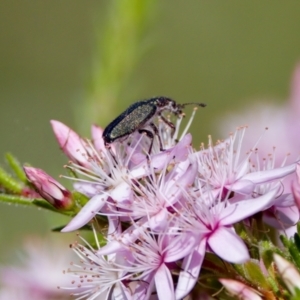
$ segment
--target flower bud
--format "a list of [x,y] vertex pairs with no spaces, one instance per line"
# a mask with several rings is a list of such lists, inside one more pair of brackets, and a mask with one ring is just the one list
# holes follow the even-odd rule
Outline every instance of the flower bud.
[[43,170],[31,167],[24,167],[24,170],[28,179],[33,185],[36,189],[40,196],[42,197],[55,207],[55,208],[60,209],[68,210],[74,205],[71,192],[63,187],[62,185],[46,173]]
[[291,293],[295,295],[295,290],[296,288],[300,289],[300,275],[298,271],[293,264],[283,258],[279,255],[278,254],[274,254],[274,260],[275,262],[282,279]]
[[239,299],[248,300],[259,300],[263,299],[257,294],[258,293],[248,286],[238,281],[230,279],[219,279],[219,280],[230,293],[239,297]]

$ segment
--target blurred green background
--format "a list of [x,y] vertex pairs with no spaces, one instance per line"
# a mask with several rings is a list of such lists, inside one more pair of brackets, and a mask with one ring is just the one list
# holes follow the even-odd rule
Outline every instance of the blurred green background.
[[[280,102],[288,97],[291,74],[300,57],[300,2],[275,0],[228,1],[172,0],[150,3],[145,19],[137,20],[140,42],[123,35],[124,41],[118,45],[118,37],[113,36],[115,31],[110,29],[120,25],[122,11],[116,12],[111,7],[114,1],[78,0],[29,0],[0,0],[0,154],[10,151],[22,161],[43,169],[56,178],[64,172],[62,167],[67,160],[58,147],[49,125],[49,120],[57,119],[67,124],[85,136],[89,135],[87,128],[95,121],[102,126],[136,100],[158,95],[171,96],[179,102],[199,101],[209,104],[204,110],[199,110],[192,129],[195,145],[205,140],[208,134],[214,134],[215,124],[225,113],[240,109],[247,103],[267,98]],[[47,212],[0,204],[0,245],[14,246],[28,233],[45,233],[49,228],[49,220],[54,216]],[[91,109],[94,114],[88,121],[82,108],[86,99],[97,98],[97,71],[102,69],[107,59],[114,51],[118,51],[117,70],[120,63],[132,55],[132,67],[125,66],[116,78],[123,82],[120,86],[111,85],[110,90],[116,94],[98,97],[100,105]],[[109,43],[116,38],[115,47],[105,49],[105,42]],[[131,1],[123,0],[123,9]],[[134,49],[129,53],[125,53],[131,45]],[[116,104],[111,101],[114,95],[117,99]],[[105,60],[99,63],[99,54]],[[121,24],[121,36],[125,26]],[[111,107],[114,112],[106,113]],[[129,26],[127,33],[132,31]]]

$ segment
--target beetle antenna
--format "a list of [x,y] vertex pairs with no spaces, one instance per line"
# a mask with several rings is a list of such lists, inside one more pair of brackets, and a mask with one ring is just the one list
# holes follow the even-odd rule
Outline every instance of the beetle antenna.
[[183,108],[187,105],[196,105],[201,107],[205,107],[207,105],[204,103],[196,103],[190,102],[192,103],[185,103],[177,105],[181,107],[179,108]]

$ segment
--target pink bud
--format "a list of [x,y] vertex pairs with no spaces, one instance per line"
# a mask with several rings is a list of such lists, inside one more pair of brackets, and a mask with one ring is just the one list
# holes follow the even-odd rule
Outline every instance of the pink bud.
[[239,297],[239,299],[250,300],[259,300],[263,299],[257,294],[257,292],[248,286],[238,281],[230,279],[219,279],[219,280],[230,293],[234,295]]
[[300,287],[300,275],[298,271],[294,265],[277,254],[274,254],[274,260],[281,276],[287,287],[293,295],[296,291],[296,287],[298,290]]
[[24,170],[29,181],[33,184],[37,191],[40,195],[57,209],[69,209],[73,206],[72,193],[66,189],[58,182],[46,173],[43,170],[31,167],[24,167]]

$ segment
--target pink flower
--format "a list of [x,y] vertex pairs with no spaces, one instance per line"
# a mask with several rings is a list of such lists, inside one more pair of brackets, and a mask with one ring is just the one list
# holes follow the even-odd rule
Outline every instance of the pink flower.
[[[117,148],[115,157],[106,149],[102,149],[102,156],[97,154],[97,161],[93,162],[93,159],[90,159],[90,168],[71,166],[69,167],[86,178],[82,180],[78,179],[78,183],[74,185],[77,190],[83,192],[91,197],[88,202],[63,230],[65,232],[75,230],[83,226],[93,218],[97,214],[105,214],[106,206],[112,207],[109,214],[112,214],[115,210],[117,214],[120,215],[119,209],[125,209],[130,211],[126,215],[137,215],[134,191],[138,191],[138,185],[134,184],[139,179],[151,173],[146,156],[139,165],[132,164],[130,159],[132,154],[122,153],[122,149]],[[183,160],[187,160],[188,152],[190,148],[191,136],[187,135],[174,147],[158,154],[154,154],[150,159],[153,170],[157,171],[168,167],[168,163],[178,163]],[[193,181],[193,177],[188,184],[191,184]],[[133,210],[133,214],[129,213]],[[86,193],[87,189],[90,192]],[[173,186],[175,182],[173,179]]]
[[138,238],[140,242],[125,246],[125,249],[128,249],[132,255],[131,272],[134,272],[135,276],[133,278],[138,281],[134,293],[134,299],[149,299],[151,293],[157,293],[158,299],[175,299],[174,282],[173,284],[171,269],[177,266],[172,264],[178,261],[189,253],[193,248],[197,240],[190,234],[173,234],[165,232],[161,232],[157,237],[155,233],[148,232],[139,227],[139,233]]
[[[80,259],[80,263],[72,263],[70,268],[65,271],[65,280],[67,279],[71,282],[65,286],[61,286],[61,290],[68,290],[72,296],[76,296],[76,299],[109,299],[110,296],[113,299],[127,300],[131,299],[132,294],[130,290],[127,286],[127,282],[132,276],[129,271],[131,270],[125,263],[121,265],[115,255],[106,257],[97,254],[86,241],[83,245],[76,243],[72,244],[71,247]],[[96,244],[99,246],[98,240],[95,233]],[[123,251],[122,255],[125,255]]]
[[[245,127],[241,127],[226,140],[213,145],[211,137],[207,148],[202,147],[198,152],[191,147],[192,137],[184,130],[182,135],[178,137],[180,118],[178,118],[174,133],[164,122],[157,122],[158,130],[152,140],[136,131],[124,139],[117,140],[106,149],[102,136],[103,130],[96,126],[92,127],[92,141],[83,139],[67,126],[57,121],[51,121],[54,131],[61,148],[71,160],[68,167],[75,177],[66,177],[73,181],[75,190],[85,195],[88,200],[83,203],[76,202],[73,211],[79,211],[62,231],[66,232],[78,229],[90,222],[92,218],[106,220],[108,225],[105,245],[101,248],[95,233],[96,248],[86,242],[82,245],[76,243],[71,246],[81,259],[81,263],[73,265],[66,273],[71,276],[74,287],[67,287],[79,299],[113,298],[120,300],[147,300],[153,297],[160,299],[182,299],[191,293],[198,279],[206,252],[212,252],[222,260],[236,264],[244,263],[251,258],[247,246],[235,230],[236,223],[248,221],[252,216],[258,213],[263,214],[266,221],[272,223],[279,216],[286,226],[293,225],[299,218],[299,211],[293,202],[298,193],[296,183],[294,187],[294,196],[283,185],[284,180],[295,173],[296,163],[287,164],[284,160],[279,166],[271,159],[264,162],[257,148],[258,142],[252,144],[247,153],[242,150],[247,143]],[[39,190],[55,204],[54,195],[64,195],[61,186],[41,170],[26,168],[26,172],[28,177]],[[247,287],[240,283],[223,279],[223,283],[233,294],[259,300],[259,296]],[[152,152],[148,154],[149,146],[153,142]],[[176,286],[172,280],[177,276]]]
[[206,200],[202,200],[196,202],[190,198],[190,205],[187,205],[187,215],[183,217],[193,234],[200,232],[199,237],[199,242],[192,252],[183,259],[182,270],[180,273],[178,284],[176,290],[176,298],[178,299],[186,296],[196,284],[205,254],[207,249],[213,252],[221,258],[232,263],[245,263],[250,257],[246,246],[240,237],[236,234],[232,225],[247,218],[269,206],[276,198],[278,191],[278,186],[277,188],[262,196],[255,199],[251,199],[243,200],[233,204],[223,202],[213,205],[209,205],[205,204]]
[[251,150],[255,148],[255,143],[249,150],[247,155],[243,155],[242,150],[245,137],[246,128],[240,128],[233,134],[231,134],[229,138],[223,142],[219,143],[217,146],[213,146],[211,140],[207,149],[195,153],[198,161],[199,175],[199,187],[204,183],[208,193],[216,197],[220,196],[222,198],[227,196],[229,190],[230,191],[243,195],[251,195],[257,186],[261,184],[285,177],[295,171],[295,165],[293,164],[279,168],[273,168],[270,170],[253,170],[250,158],[252,154]]
[[[258,137],[256,133],[263,128],[267,127],[268,129],[258,142],[255,151],[260,154],[254,157],[253,163],[256,169],[263,169],[268,170],[273,169],[278,166],[283,166],[290,162],[295,162],[299,160],[300,146],[299,132],[300,128],[300,64],[298,64],[295,69],[292,80],[289,104],[285,106],[276,106],[269,103],[263,104],[256,104],[256,106],[248,107],[244,113],[240,113],[225,119],[219,127],[223,133],[230,131],[237,124],[247,122],[249,134],[245,138],[242,149],[244,153],[254,144]],[[273,206],[264,212],[264,221],[276,228],[285,229],[293,226],[299,221],[299,207],[296,206],[298,199],[298,186],[294,171],[288,176],[286,176],[282,182],[284,189],[284,193]],[[255,192],[260,195],[261,189],[266,190],[269,188],[265,186],[256,187]],[[292,234],[295,230],[295,226],[293,230],[288,231]],[[248,157],[245,153],[243,157]]]
[[[48,300],[63,299],[63,297],[69,297],[69,293],[57,288],[59,285],[70,286],[62,271],[63,269],[73,257],[69,255],[68,247],[63,247],[61,243],[47,240],[47,242],[36,238],[31,238],[26,241],[24,249],[24,253],[22,262],[24,265],[11,267],[1,267],[1,284],[3,288],[0,293],[0,299],[19,299]],[[8,296],[11,298],[4,298]]]

